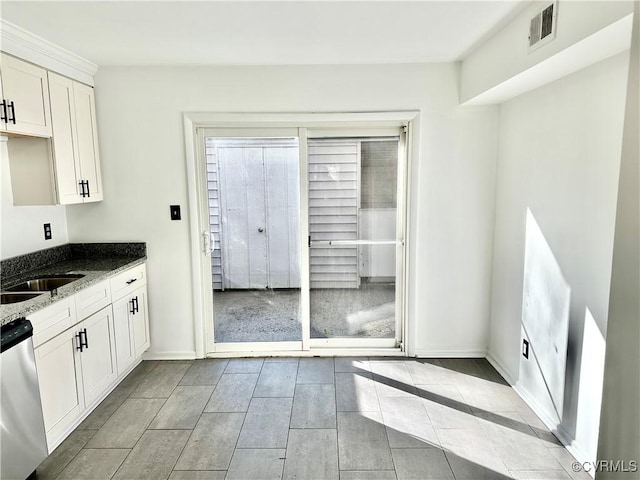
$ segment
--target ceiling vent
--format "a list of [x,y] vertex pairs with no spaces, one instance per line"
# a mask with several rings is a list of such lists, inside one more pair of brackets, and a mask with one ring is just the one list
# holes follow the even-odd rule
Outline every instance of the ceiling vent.
[[547,4],[530,20],[528,42],[528,52],[531,52],[554,39],[556,34],[557,16],[557,1]]

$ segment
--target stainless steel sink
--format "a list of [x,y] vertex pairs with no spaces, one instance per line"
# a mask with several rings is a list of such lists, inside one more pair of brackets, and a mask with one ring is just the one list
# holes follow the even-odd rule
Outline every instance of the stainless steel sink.
[[43,293],[30,293],[4,293],[0,294],[0,304],[10,304],[17,303],[28,300],[34,298]]
[[80,278],[84,277],[84,275],[60,275],[53,277],[45,277],[33,279],[5,289],[6,292],[42,292],[51,291],[68,284]]

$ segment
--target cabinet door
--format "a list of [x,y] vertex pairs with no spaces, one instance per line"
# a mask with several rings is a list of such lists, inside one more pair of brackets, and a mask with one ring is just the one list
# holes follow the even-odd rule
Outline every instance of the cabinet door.
[[115,349],[112,308],[109,306],[88,318],[78,325],[76,331],[86,330],[86,341],[87,345],[78,355],[81,367],[82,380],[85,403],[88,407],[114,382],[117,376],[115,357]]
[[136,290],[132,295],[132,299],[135,301],[137,308],[134,314],[132,314],[132,321],[134,337],[134,346],[136,358],[141,356],[143,352],[149,348],[150,344],[148,313],[147,302],[147,294],[146,285]]
[[49,71],[48,75],[53,133],[52,141],[56,175],[55,176],[59,204],[66,204],[83,203],[83,198],[80,193],[80,184],[81,178],[80,165],[76,135],[76,124],[73,85],[73,81]]
[[1,62],[3,96],[8,105],[13,101],[13,108],[8,108],[9,118],[15,118],[15,123],[10,122],[2,124],[2,129],[8,132],[36,136],[51,137],[52,133],[47,74],[47,70],[2,53]]
[[122,374],[135,361],[136,357],[134,346],[133,328],[131,315],[132,305],[131,298],[128,296],[121,299],[113,304],[114,326],[115,348],[116,363],[118,375]]
[[84,198],[84,202],[94,202],[103,200],[103,195],[97,136],[94,89],[88,86],[74,82],[73,88],[77,130],[77,140],[81,174],[84,181],[88,181],[89,196]]
[[49,452],[57,444],[59,439],[81,414],[84,408],[84,403],[82,395],[80,372],[76,370],[75,356],[76,346],[75,329],[69,329],[34,350],[46,433]]

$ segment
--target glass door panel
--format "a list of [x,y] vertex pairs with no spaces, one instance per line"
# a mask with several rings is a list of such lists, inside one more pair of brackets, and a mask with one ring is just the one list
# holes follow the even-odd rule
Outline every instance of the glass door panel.
[[337,338],[367,338],[394,339],[397,333],[396,278],[399,248],[397,222],[398,168],[399,137],[362,137],[358,138],[310,139],[308,143],[309,241],[310,307],[310,339]]
[[209,220],[212,243],[212,277],[215,344],[302,341],[300,305],[300,244],[299,155],[297,138],[231,138],[205,137],[209,207]]

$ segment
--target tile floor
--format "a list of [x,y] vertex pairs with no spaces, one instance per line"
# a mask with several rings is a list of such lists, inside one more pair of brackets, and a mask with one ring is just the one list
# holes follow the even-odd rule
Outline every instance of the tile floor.
[[572,480],[591,478],[571,471],[572,457],[490,365],[482,359],[417,360],[380,358],[310,358],[294,359],[249,359],[142,362],[39,467],[37,479],[207,480],[332,479],[348,480],[429,479],[481,480],[486,479]]

